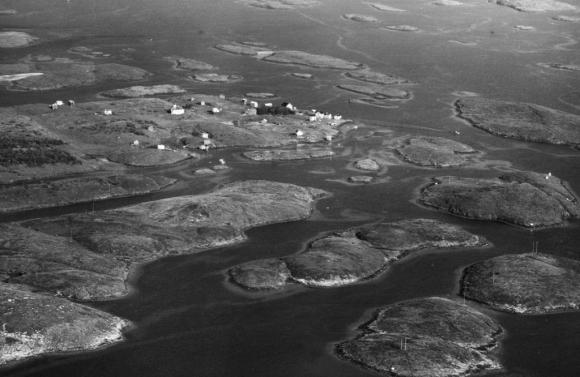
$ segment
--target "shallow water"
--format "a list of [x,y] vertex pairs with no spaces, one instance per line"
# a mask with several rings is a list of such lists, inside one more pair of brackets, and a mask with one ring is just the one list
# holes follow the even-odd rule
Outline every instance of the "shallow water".
[[[321,6],[293,11],[270,11],[247,7],[235,1],[151,0],[45,0],[41,10],[36,0],[2,1],[3,6],[19,10],[18,16],[0,16],[0,24],[7,30],[20,29],[51,40],[37,46],[1,52],[0,62],[9,63],[31,53],[65,57],[68,47],[87,46],[113,55],[98,59],[139,66],[156,74],[147,83],[176,83],[193,92],[236,94],[260,91],[274,92],[301,107],[312,106],[366,123],[375,131],[394,130],[367,140],[362,129],[334,148],[340,152],[336,158],[304,162],[257,164],[240,158],[239,151],[215,151],[200,163],[184,162],[171,169],[156,169],[156,173],[184,179],[183,183],[155,194],[96,203],[96,211],[146,200],[205,191],[220,182],[247,179],[266,179],[324,188],[334,195],[321,201],[312,220],[273,225],[249,231],[246,243],[189,256],[169,257],[142,267],[132,283],[136,292],[123,299],[93,305],[136,322],[136,328],[127,333],[127,341],[97,352],[44,357],[0,371],[0,375],[27,376],[365,376],[374,374],[334,358],[331,345],[345,338],[373,308],[405,299],[432,295],[455,296],[460,267],[497,255],[530,251],[533,241],[540,241],[540,250],[577,259],[580,242],[579,222],[560,228],[532,232],[507,225],[464,220],[438,213],[414,204],[414,190],[428,178],[437,175],[498,176],[505,167],[554,173],[580,192],[580,153],[568,148],[525,143],[493,137],[452,117],[453,91],[471,91],[490,98],[527,101],[574,113],[579,110],[557,99],[580,87],[580,75],[536,66],[540,62],[578,63],[580,31],[577,24],[552,21],[547,14],[528,14],[473,0],[460,7],[437,7],[426,1],[388,1],[388,5],[408,10],[403,13],[378,12],[359,1],[323,1]],[[301,288],[283,295],[246,295],[228,285],[224,272],[233,265],[254,259],[298,253],[307,241],[323,232],[337,230],[382,218],[393,220],[417,217],[435,218],[454,223],[487,237],[495,246],[485,249],[426,253],[394,266],[387,274],[363,284],[326,290]],[[533,317],[500,313],[483,308],[508,330],[499,353],[503,365],[529,376],[580,376],[580,314],[572,313]],[[264,42],[276,48],[322,53],[364,63],[378,71],[399,75],[419,84],[410,87],[416,98],[394,110],[348,103],[352,95],[334,87],[344,79],[338,72],[260,62],[252,58],[227,54],[212,48],[217,43],[247,40]],[[347,185],[341,181],[354,173],[347,164],[379,147],[384,138],[408,133],[441,136],[464,142],[486,153],[485,159],[502,161],[497,169],[420,169],[407,165],[388,167],[387,182],[368,186]],[[230,85],[201,84],[186,80],[184,74],[173,71],[162,58],[169,55],[191,57],[220,67],[220,72],[241,74],[246,80]],[[68,89],[31,94],[0,91],[0,106],[39,102],[51,103],[57,98],[94,99],[97,92],[126,85],[112,82],[93,87]],[[410,24],[422,29],[416,33],[379,30],[377,25],[342,20],[342,13],[358,13],[376,16],[385,25]],[[223,156],[233,169],[229,174],[208,180],[190,177],[194,166],[210,166]],[[92,210],[90,203],[63,208],[37,211],[1,218],[5,221]],[[289,77],[288,72],[311,72],[313,81]],[[514,25],[533,25],[537,31],[514,31]]]

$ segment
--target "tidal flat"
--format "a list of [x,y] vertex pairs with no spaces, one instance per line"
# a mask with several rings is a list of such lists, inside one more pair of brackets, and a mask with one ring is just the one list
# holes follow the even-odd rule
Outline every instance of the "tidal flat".
[[32,0],[21,0],[0,6],[0,134],[0,374],[12,377],[220,376],[460,376],[575,377],[580,374],[578,291],[579,152],[578,147],[577,4],[569,0],[419,1],[276,0],[200,1],[74,0],[41,6]]

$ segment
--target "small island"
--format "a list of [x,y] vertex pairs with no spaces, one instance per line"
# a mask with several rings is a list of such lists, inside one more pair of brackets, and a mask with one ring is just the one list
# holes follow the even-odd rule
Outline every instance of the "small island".
[[407,162],[421,166],[430,167],[451,167],[465,165],[478,159],[479,153],[470,146],[456,141],[440,137],[431,137],[423,136],[411,137],[403,136],[389,141],[385,144],[396,151],[398,157]]
[[278,259],[267,259],[247,262],[229,269],[229,274],[232,282],[248,290],[282,290],[297,284],[313,287],[334,287],[352,284],[371,278],[381,273],[393,263],[416,251],[427,248],[484,247],[488,242],[482,237],[470,233],[459,227],[428,219],[414,219],[388,223],[382,222],[324,236],[310,243],[303,252]]
[[372,84],[359,85],[347,84],[341,84],[336,87],[343,90],[355,93],[367,95],[373,98],[378,100],[401,101],[407,101],[413,98],[412,93],[406,90],[402,89]]
[[526,12],[536,12],[559,11],[568,11],[575,10],[576,7],[568,3],[560,1],[554,0],[492,0],[489,2],[494,2],[499,5],[509,7],[519,11]]
[[580,311],[580,261],[541,253],[527,253],[525,254],[505,255],[486,260],[472,265],[465,269],[461,283],[461,294],[465,297],[488,305],[495,309],[510,312],[525,314],[542,314],[566,311]]
[[336,345],[336,352],[339,357],[361,366],[389,376],[442,377],[455,377],[475,375],[483,370],[495,370],[500,368],[500,363],[488,352],[495,347],[503,331],[500,325],[491,318],[471,307],[446,298],[438,297],[428,297],[400,302],[378,309],[371,321],[361,325],[358,329],[360,335]]
[[272,10],[286,10],[302,8],[310,7],[315,6],[320,4],[320,2],[316,0],[238,0],[243,3],[253,7]]
[[534,104],[493,100],[480,97],[466,97],[455,101],[455,107],[458,117],[467,121],[472,125],[499,136],[528,141],[571,146],[580,150],[580,128],[576,125],[580,124],[580,116]]
[[568,219],[580,217],[580,207],[577,197],[565,182],[550,174],[544,175],[532,172],[520,172],[518,173],[506,174],[494,179],[451,177],[438,177],[422,189],[419,202],[427,206],[436,208],[454,215],[473,219],[504,222],[529,228],[540,228],[561,225]]
[[349,13],[343,15],[343,18],[347,20],[364,23],[375,23],[379,20],[375,17],[366,15]]

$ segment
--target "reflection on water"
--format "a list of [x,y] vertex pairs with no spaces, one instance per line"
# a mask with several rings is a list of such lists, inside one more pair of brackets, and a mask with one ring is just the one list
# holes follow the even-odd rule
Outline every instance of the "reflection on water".
[[[143,267],[135,279],[136,292],[127,298],[93,305],[134,321],[138,327],[127,334],[128,341],[102,351],[84,354],[44,357],[1,372],[11,376],[364,376],[373,374],[336,359],[329,353],[333,342],[341,340],[369,309],[409,298],[431,295],[455,296],[458,272],[462,266],[500,254],[529,251],[533,240],[538,240],[542,251],[575,258],[580,240],[579,223],[552,230],[530,232],[505,225],[459,220],[413,205],[414,190],[423,180],[442,172],[403,166],[389,167],[387,183],[365,186],[350,186],[337,182],[353,174],[348,167],[352,160],[380,148],[381,140],[407,133],[454,137],[485,152],[487,160],[507,161],[501,167],[553,172],[580,191],[579,153],[564,148],[529,144],[496,138],[449,117],[456,90],[498,99],[526,101],[578,113],[578,107],[559,100],[580,86],[578,74],[540,68],[538,62],[574,63],[578,57],[578,26],[553,22],[544,14],[521,13],[479,1],[467,1],[460,7],[433,6],[427,1],[391,1],[387,3],[408,12],[378,12],[359,1],[323,1],[320,7],[278,11],[253,8],[232,0],[44,0],[41,6],[34,0],[4,1],[3,6],[19,10],[16,16],[0,16],[5,29],[19,28],[50,39],[50,43],[7,51],[0,59],[6,64],[31,53],[65,57],[70,47],[87,46],[111,55],[100,59],[139,66],[156,74],[149,82],[179,84],[191,91],[234,94],[268,91],[289,99],[300,107],[319,107],[372,125],[377,130],[374,138],[353,137],[345,142],[343,155],[327,160],[278,164],[253,164],[224,152],[233,169],[230,179],[261,178],[314,186],[330,190],[334,196],[321,202],[312,221],[275,225],[252,230],[246,243],[197,255],[168,258]],[[494,247],[486,250],[433,253],[397,265],[389,273],[368,283],[327,290],[302,288],[280,296],[242,295],[225,285],[224,271],[236,264],[255,259],[297,253],[309,239],[324,231],[338,230],[380,218],[395,220],[414,217],[437,218],[461,225],[492,240]],[[295,49],[362,62],[377,71],[397,75],[419,83],[411,88],[416,98],[396,109],[384,109],[348,102],[352,95],[334,87],[344,79],[339,72],[271,64],[251,58],[226,54],[213,48],[215,44],[231,41],[261,41],[276,49]],[[579,314],[529,317],[489,312],[508,329],[501,355],[506,366],[530,376],[577,376],[580,372]],[[195,58],[219,67],[220,72],[242,75],[246,80],[228,85],[189,82],[184,73],[171,70],[164,57],[172,55]],[[93,101],[96,92],[120,86],[111,82],[95,87],[29,94],[0,92],[1,105],[35,102],[52,102],[56,96]],[[186,183],[158,196],[195,192],[209,188],[188,175],[192,167],[187,164],[165,173],[183,178]],[[374,23],[358,23],[340,18],[345,12],[377,16],[380,25],[414,25],[422,32],[387,32]],[[499,171],[448,169],[444,175],[496,176]],[[101,209],[130,203],[125,199],[103,203]],[[305,80],[287,74],[294,72],[312,73],[313,78]],[[534,26],[532,31],[513,29],[517,25]],[[42,211],[28,216],[46,216],[57,211]],[[380,132],[387,126],[394,132]]]

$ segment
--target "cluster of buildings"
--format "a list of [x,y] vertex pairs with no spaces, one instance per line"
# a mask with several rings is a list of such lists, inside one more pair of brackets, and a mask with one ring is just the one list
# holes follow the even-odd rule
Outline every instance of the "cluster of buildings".
[[[57,100],[52,104],[48,106],[53,110],[56,110],[60,107],[65,105],[64,101],[61,100]],[[73,100],[68,100],[67,103],[69,106],[73,106],[75,105],[75,101]]]

